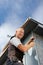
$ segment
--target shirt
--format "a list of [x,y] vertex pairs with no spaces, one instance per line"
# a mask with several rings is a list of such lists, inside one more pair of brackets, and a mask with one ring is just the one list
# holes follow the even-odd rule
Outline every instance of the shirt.
[[21,44],[21,42],[19,38],[15,37],[11,39],[10,42],[17,47],[18,47],[19,44]]

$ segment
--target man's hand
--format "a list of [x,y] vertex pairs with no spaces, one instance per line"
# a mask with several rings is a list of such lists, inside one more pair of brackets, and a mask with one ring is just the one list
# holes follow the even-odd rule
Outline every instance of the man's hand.
[[34,39],[36,38],[32,37],[29,42],[26,43],[29,44],[34,41]]
[[30,43],[31,47],[35,46],[34,45],[34,41],[33,41]]

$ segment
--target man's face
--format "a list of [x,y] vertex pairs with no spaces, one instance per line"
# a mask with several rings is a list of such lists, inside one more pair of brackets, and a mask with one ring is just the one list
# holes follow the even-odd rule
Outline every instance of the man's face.
[[24,32],[23,28],[20,28],[16,30],[16,36],[20,39],[24,36]]

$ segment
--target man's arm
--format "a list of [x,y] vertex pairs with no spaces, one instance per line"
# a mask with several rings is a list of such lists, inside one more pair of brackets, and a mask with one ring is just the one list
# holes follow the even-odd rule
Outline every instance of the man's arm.
[[33,40],[35,39],[32,39],[27,43],[25,45],[21,44],[18,45],[18,49],[19,49],[23,52],[27,51],[29,49],[34,46],[34,41]]

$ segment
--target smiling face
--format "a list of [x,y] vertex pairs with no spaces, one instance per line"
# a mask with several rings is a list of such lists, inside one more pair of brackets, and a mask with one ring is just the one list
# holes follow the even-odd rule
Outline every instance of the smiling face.
[[24,29],[22,28],[20,28],[16,30],[16,38],[17,36],[20,40],[24,35]]

